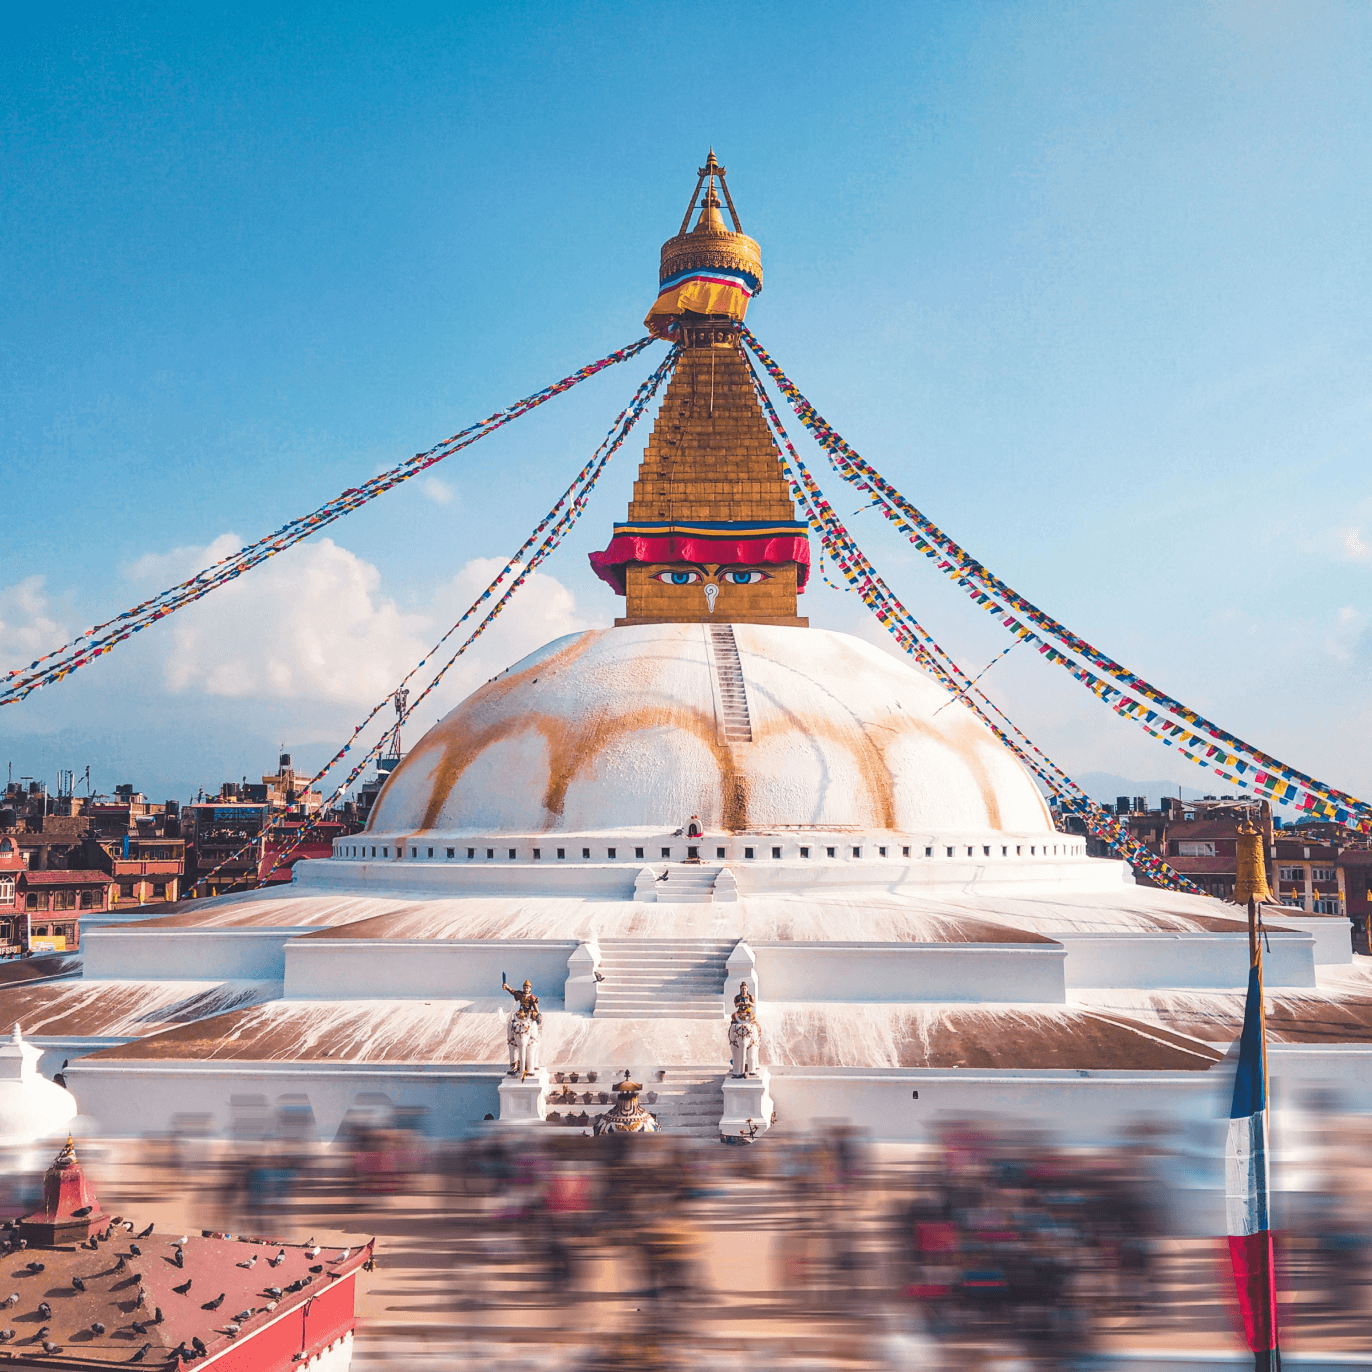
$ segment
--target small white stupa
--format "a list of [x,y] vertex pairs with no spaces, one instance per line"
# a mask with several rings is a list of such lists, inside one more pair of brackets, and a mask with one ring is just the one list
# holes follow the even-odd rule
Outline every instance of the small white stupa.
[[36,1066],[42,1054],[39,1049],[23,1040],[20,1027],[16,1022],[11,1040],[0,1043],[0,1147],[23,1146],[67,1128],[78,1113],[77,1101],[68,1090],[41,1076]]

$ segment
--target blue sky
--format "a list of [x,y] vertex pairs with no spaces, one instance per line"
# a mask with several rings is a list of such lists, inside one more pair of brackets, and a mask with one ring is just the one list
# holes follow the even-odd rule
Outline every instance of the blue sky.
[[[707,147],[722,158],[745,229],[761,241],[767,282],[749,323],[843,435],[983,562],[1087,638],[1252,742],[1346,790],[1372,794],[1372,334],[1367,243],[1372,242],[1372,13],[1360,5],[1058,5],[584,6],[51,7],[13,15],[0,60],[0,424],[4,477],[0,663],[11,666],[204,564],[210,549],[255,536],[640,333],[662,240],[674,232]],[[0,711],[0,764],[52,780],[59,765],[177,797],[268,766],[279,743],[316,760],[463,609],[489,560],[508,556],[598,440],[657,353],[597,378],[370,507],[58,687]],[[1012,714],[1070,770],[1208,785],[1203,776],[1112,716],[1058,670],[1014,653],[986,679]],[[581,526],[421,724],[515,657],[565,629],[608,622],[618,607],[585,564],[624,507],[646,429],[618,459]],[[995,628],[870,513],[851,522],[878,566],[946,645],[975,669],[1002,647]],[[872,634],[855,599],[816,588],[806,608],[814,623]],[[831,491],[844,514],[861,499]]]

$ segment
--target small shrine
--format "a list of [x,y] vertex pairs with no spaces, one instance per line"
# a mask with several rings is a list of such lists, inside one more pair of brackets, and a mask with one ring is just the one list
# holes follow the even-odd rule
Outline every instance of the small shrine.
[[658,1127],[655,1117],[639,1102],[639,1096],[643,1089],[642,1084],[630,1080],[630,1072],[626,1069],[622,1080],[616,1084],[616,1104],[596,1119],[593,1132],[595,1136],[619,1133],[656,1133]]

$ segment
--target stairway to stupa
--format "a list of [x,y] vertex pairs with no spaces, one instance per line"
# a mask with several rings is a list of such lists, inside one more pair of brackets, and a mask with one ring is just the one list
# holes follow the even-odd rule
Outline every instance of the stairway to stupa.
[[712,903],[715,880],[723,869],[723,863],[698,863],[692,862],[663,864],[664,877],[659,878],[654,889],[658,902],[687,903]]
[[[640,1102],[655,1118],[661,1133],[717,1140],[723,1111],[723,1083],[726,1073],[705,1068],[671,1067],[642,1073]],[[614,1082],[622,1076],[623,1069],[570,1069],[560,1070],[549,1086],[547,1105],[549,1126],[582,1129],[593,1128],[596,1118],[615,1104]]]
[[600,939],[602,980],[597,987],[595,1018],[700,1019],[722,1019],[727,960],[736,945],[736,940],[714,940]]
[[709,628],[714,666],[719,694],[725,742],[731,744],[752,743],[751,723],[741,662],[732,626],[728,624],[711,624]]

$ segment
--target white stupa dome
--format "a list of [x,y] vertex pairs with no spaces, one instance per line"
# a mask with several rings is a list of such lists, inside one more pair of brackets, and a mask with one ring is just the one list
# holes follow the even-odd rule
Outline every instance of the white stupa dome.
[[[574,634],[551,642],[483,686],[426,733],[392,775],[374,808],[368,829],[384,832],[570,832],[675,826],[694,813],[707,827],[740,830],[801,826],[922,831],[988,829],[1030,834],[1052,832],[1050,815],[1026,769],[930,676],[855,637],[825,630],[743,624],[730,625],[739,656],[734,670],[711,625],[665,622]],[[746,704],[742,736],[734,697],[740,671]]]
[[16,1023],[11,1040],[0,1042],[0,1146],[24,1145],[46,1137],[69,1126],[78,1114],[77,1102],[70,1092],[41,1076],[36,1067],[42,1051],[23,1040],[20,1029]]

